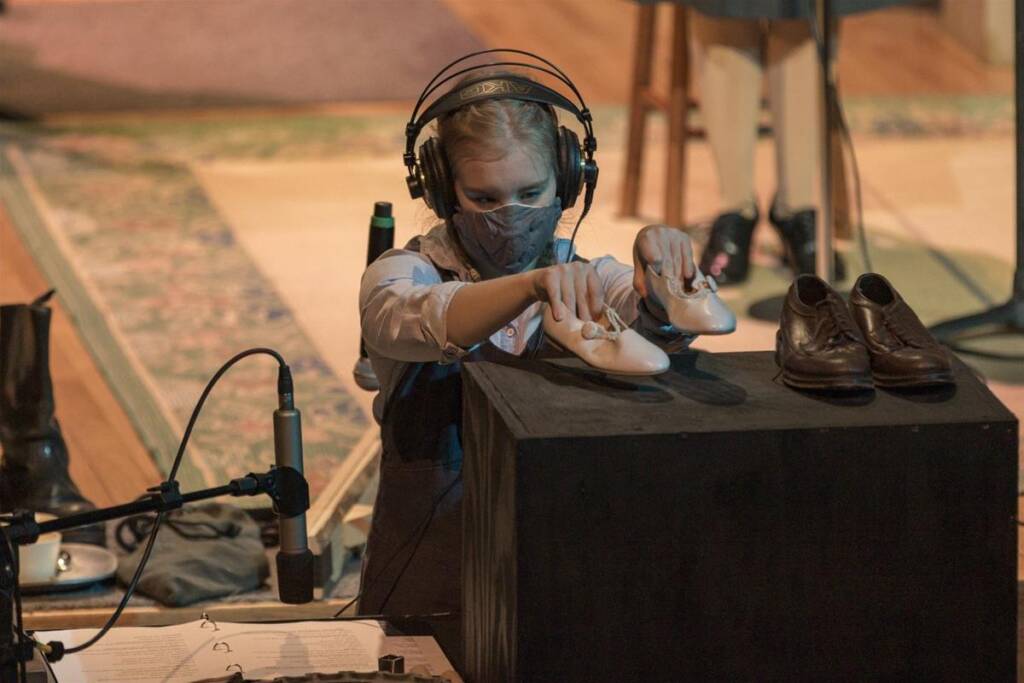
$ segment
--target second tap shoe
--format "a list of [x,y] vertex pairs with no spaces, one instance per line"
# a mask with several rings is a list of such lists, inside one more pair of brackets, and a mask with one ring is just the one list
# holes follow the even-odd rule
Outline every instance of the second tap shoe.
[[678,330],[689,334],[710,335],[719,335],[732,333],[736,327],[735,315],[717,295],[717,287],[713,278],[704,276],[699,269],[688,287],[681,279],[670,276],[662,276],[652,266],[648,265],[645,274],[649,295],[664,309],[667,320]]
[[869,353],[861,334],[845,302],[829,285],[816,276],[805,274],[797,277],[790,287],[784,301],[776,343],[776,361],[781,371],[782,380],[789,386],[802,389],[848,391],[869,389],[873,386]]
[[853,316],[863,335],[870,353],[872,371],[876,385],[886,387],[917,387],[948,384],[954,382],[949,354],[935,339],[885,277],[874,273],[866,273],[859,277],[851,292],[849,303]]

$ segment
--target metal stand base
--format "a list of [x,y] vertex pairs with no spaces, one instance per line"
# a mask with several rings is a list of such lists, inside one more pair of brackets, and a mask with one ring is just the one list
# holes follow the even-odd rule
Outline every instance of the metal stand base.
[[1012,294],[1007,303],[984,312],[940,323],[931,328],[932,335],[958,352],[1005,360],[1021,360],[1024,356],[1012,356],[985,352],[958,346],[957,341],[999,333],[1024,334],[1024,60],[1024,0],[1015,0],[1014,18],[1015,28],[1015,128],[1016,176],[1015,180],[1016,198],[1016,260]]
[[961,353],[1007,360],[1024,360],[1024,355],[1013,356],[993,353],[962,346],[959,342],[969,339],[975,339],[993,334],[1006,333],[1024,335],[1024,296],[1015,296],[1004,304],[982,312],[942,322],[929,329],[939,341]]

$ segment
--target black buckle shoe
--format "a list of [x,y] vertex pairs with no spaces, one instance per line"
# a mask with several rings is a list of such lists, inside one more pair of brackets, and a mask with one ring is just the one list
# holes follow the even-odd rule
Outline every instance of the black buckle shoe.
[[[804,209],[784,218],[778,216],[774,202],[769,213],[770,221],[780,236],[784,250],[783,263],[791,268],[796,276],[803,274],[815,274],[816,270],[816,209]],[[835,276],[838,281],[846,278],[845,262],[837,251],[834,262]]]
[[760,217],[755,209],[754,217],[750,218],[739,212],[730,212],[719,215],[714,221],[708,242],[702,254],[699,266],[702,273],[713,276],[719,286],[741,283],[748,278],[752,235]]

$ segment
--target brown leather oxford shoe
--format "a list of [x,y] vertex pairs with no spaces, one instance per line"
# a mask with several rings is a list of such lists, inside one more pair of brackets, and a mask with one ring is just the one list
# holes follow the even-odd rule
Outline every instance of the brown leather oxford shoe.
[[949,384],[954,381],[949,353],[935,339],[885,277],[875,273],[866,273],[859,277],[852,289],[849,304],[853,317],[862,333],[870,353],[872,372],[877,385],[885,387],[917,387]]
[[802,389],[852,391],[872,388],[871,366],[868,351],[844,301],[828,284],[814,275],[805,274],[797,277],[789,288],[780,318],[780,326],[776,342],[776,362],[780,368],[783,381],[789,386]]

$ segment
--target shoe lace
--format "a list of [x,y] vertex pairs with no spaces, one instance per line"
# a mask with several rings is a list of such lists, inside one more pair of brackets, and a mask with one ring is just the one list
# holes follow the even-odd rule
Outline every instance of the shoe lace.
[[616,341],[628,327],[614,309],[605,303],[603,313],[603,317],[609,322],[607,327],[596,321],[586,321],[581,329],[581,334],[583,338],[588,340],[603,339],[611,341]]
[[695,279],[692,283],[689,291],[685,286],[683,281],[677,278],[671,277],[666,277],[669,292],[675,296],[680,297],[691,297],[702,290],[706,289],[713,293],[717,293],[717,285],[712,276],[708,275],[700,280]]
[[916,317],[905,304],[899,304],[884,319],[886,326],[895,337],[906,346],[917,348],[925,348],[931,344],[931,340]]
[[815,337],[820,338],[822,334],[827,335],[829,347],[839,346],[846,341],[856,341],[860,340],[860,334],[842,301],[830,296],[817,303],[816,308],[825,310],[826,315],[820,315]]

